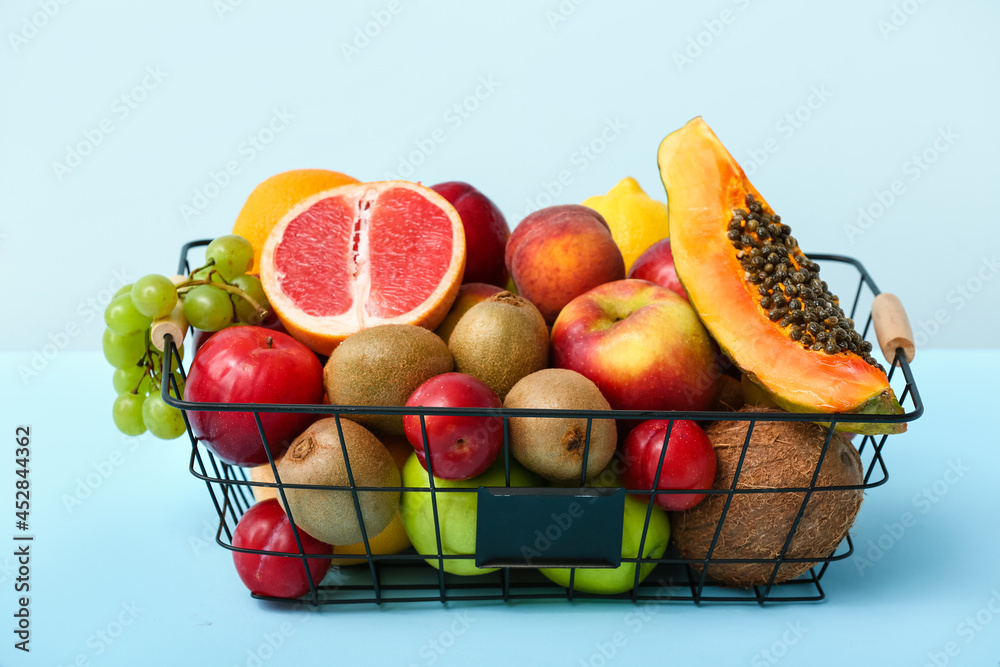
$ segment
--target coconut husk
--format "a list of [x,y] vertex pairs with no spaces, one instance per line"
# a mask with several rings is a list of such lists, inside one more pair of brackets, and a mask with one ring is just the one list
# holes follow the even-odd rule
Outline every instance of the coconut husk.
[[[772,561],[761,563],[713,563],[708,566],[708,576],[716,582],[728,586],[745,587],[767,584],[805,495],[801,492],[778,491],[773,493],[734,494],[713,554],[713,559],[763,559]],[[809,487],[828,430],[810,422],[758,422],[754,427],[736,489]],[[847,534],[857,515],[862,501],[862,490],[815,491],[810,498],[785,557],[819,559],[829,556]],[[693,509],[671,515],[673,538],[682,556],[689,559],[704,559],[722,514],[727,495],[709,495]],[[750,422],[724,421],[709,426],[706,431],[715,448],[718,464],[713,489],[730,489]],[[816,487],[858,485],[863,484],[863,472],[859,454],[849,440],[840,433],[834,433],[816,483]],[[792,579],[814,566],[815,562],[783,563],[775,578],[775,584]],[[781,412],[757,407],[742,410]],[[694,567],[700,574],[702,565],[695,563]]]

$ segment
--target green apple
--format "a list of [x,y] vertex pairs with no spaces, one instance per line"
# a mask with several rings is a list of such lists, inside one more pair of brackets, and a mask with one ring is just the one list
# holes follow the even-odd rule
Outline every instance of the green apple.
[[[632,589],[635,582],[636,562],[623,562],[618,568],[577,568],[574,580],[574,590],[579,592],[613,595],[623,593]],[[625,503],[621,554],[623,558],[635,558],[638,554],[648,503],[626,496]],[[651,513],[645,542],[643,546],[643,558],[660,558],[668,546],[670,534],[669,520],[665,511],[654,505]],[[570,582],[570,568],[540,568],[540,573],[559,585],[568,587]],[[610,467],[589,482],[590,486],[621,486],[617,476],[610,472]],[[638,582],[643,581],[655,567],[655,563],[642,564]]]
[[[473,492],[447,492],[435,494],[441,535],[441,547],[443,555],[475,555],[477,515],[477,494]],[[400,509],[405,529],[416,551],[422,555],[437,556],[438,551],[431,493],[427,491],[405,491],[401,494]],[[504,461],[502,455],[490,468],[478,476],[465,480],[452,481],[434,478],[435,488],[505,487]],[[404,487],[429,487],[429,477],[414,452],[403,467],[402,481]],[[443,566],[446,572],[461,575],[476,575],[492,572],[498,568],[477,568],[473,559],[446,559]],[[545,485],[541,478],[528,471],[511,458],[511,486],[528,487]],[[426,561],[435,568],[440,562],[434,557]]]

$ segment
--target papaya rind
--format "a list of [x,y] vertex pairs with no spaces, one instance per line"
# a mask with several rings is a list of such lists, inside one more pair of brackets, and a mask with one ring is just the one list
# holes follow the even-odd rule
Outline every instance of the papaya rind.
[[[902,414],[906,412],[896,398],[891,388],[887,388],[871,397],[855,410],[847,414],[856,414],[887,415]],[[839,432],[867,435],[898,434],[906,431],[908,425],[904,422],[893,423],[861,422],[848,422],[838,421],[835,426],[835,430]],[[782,409],[791,413],[801,413],[822,414],[786,399],[762,386],[753,374],[744,372],[748,379]],[[829,427],[830,422],[817,422],[820,426]]]

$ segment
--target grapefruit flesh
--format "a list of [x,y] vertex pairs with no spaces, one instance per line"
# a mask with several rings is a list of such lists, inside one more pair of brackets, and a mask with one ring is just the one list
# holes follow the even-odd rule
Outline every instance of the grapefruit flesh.
[[261,254],[261,279],[269,300],[288,332],[316,351],[328,355],[347,336],[361,329],[388,323],[416,324],[433,330],[446,315],[457,295],[464,271],[465,243],[463,227],[457,212],[442,196],[420,185],[402,181],[345,185],[313,195],[292,209],[272,230]]
[[312,195],[341,185],[359,183],[352,177],[338,172],[322,169],[297,169],[278,174],[267,179],[258,185],[248,197],[233,227],[233,233],[244,237],[250,242],[254,250],[253,263],[248,273],[258,273],[260,264],[260,254],[269,233],[280,219],[296,204]]

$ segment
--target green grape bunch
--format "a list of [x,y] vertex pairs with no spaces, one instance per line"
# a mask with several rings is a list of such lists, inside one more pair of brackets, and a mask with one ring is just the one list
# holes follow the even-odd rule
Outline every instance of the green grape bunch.
[[183,341],[174,341],[179,345],[170,368],[164,369],[164,354],[153,343],[151,332],[158,322],[183,320],[195,328],[213,332],[232,326],[261,324],[270,314],[271,308],[259,279],[246,273],[253,261],[253,250],[249,241],[235,234],[217,237],[206,248],[206,263],[185,277],[170,278],[159,274],[146,275],[116,292],[104,313],[106,327],[102,341],[104,356],[114,368],[112,380],[116,394],[112,414],[116,427],[125,435],[138,436],[148,431],[159,439],[175,439],[187,430],[182,412],[166,403],[161,396],[161,388],[166,381],[171,396],[182,400],[184,380],[179,371],[179,361],[184,355]]

